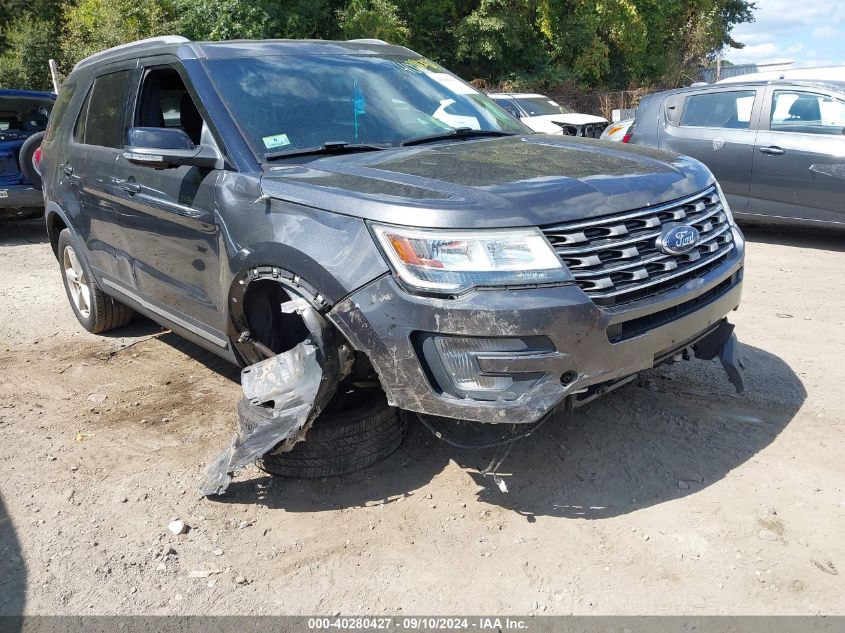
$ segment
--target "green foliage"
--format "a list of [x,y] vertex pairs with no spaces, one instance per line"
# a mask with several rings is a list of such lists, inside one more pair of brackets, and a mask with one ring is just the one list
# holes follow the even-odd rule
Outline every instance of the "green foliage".
[[742,46],[730,37],[733,26],[753,20],[754,4],[747,0],[0,0],[0,83],[22,87],[49,87],[46,58],[56,57],[65,71],[81,58],[110,46],[165,33],[180,33],[194,40],[289,38],[375,38],[406,45],[470,79],[522,89],[550,88],[567,82],[588,89],[617,89],[647,85],[675,86],[694,80],[698,70],[726,46]]
[[180,16],[180,32],[190,39],[198,41],[211,40],[247,39],[259,39],[272,37],[274,25],[272,19],[263,3],[259,4],[248,0],[180,0],[177,4],[177,10]]
[[344,36],[349,39],[360,38],[375,38],[398,44],[407,44],[410,32],[405,21],[399,16],[398,9],[390,0],[351,0],[346,8],[338,11],[341,30]]
[[77,4],[68,6],[63,15],[64,26],[61,44],[63,68],[66,72],[80,59],[107,48],[140,39],[166,34],[173,31],[175,23],[172,6],[165,0],[80,0]]
[[478,8],[462,20],[457,30],[458,40],[457,57],[486,78],[502,78],[514,73],[519,74],[529,73],[538,69],[547,63],[548,57],[537,23],[537,13],[532,3],[521,0],[481,0]]
[[53,91],[53,87],[48,64],[49,59],[58,55],[58,27],[53,21],[29,17],[24,17],[12,23],[7,35],[5,52],[0,56],[0,87],[13,88],[25,88],[37,90]]
[[242,39],[292,38],[317,38],[323,36],[336,36],[336,22],[332,16],[337,4],[326,0],[175,0],[176,12],[179,16],[178,29],[179,33],[195,41]]

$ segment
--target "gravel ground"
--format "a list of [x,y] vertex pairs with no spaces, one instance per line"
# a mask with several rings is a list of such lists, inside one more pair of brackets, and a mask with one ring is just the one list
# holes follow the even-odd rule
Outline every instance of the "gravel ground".
[[[239,372],[141,317],[117,334],[97,337],[83,331],[72,316],[50,248],[39,222],[0,223],[0,613],[55,614],[332,614],[336,613],[667,614],[845,614],[845,505],[843,453],[845,410],[845,239],[750,231],[744,301],[734,319],[747,365],[747,392],[737,397],[717,362],[693,361],[644,373],[638,380],[569,416],[560,415],[514,448],[504,466],[509,494],[479,473],[493,455],[449,448],[416,425],[403,448],[383,463],[351,476],[317,481],[273,480],[253,467],[239,474],[226,497],[205,500],[196,490],[200,473],[232,435]],[[172,535],[167,525],[177,517],[188,525],[186,534]]]

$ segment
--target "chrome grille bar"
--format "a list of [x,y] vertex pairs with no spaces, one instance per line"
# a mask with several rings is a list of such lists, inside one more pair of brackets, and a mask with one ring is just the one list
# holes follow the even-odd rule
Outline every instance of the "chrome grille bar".
[[[711,187],[700,193],[672,202],[652,207],[589,220],[543,227],[543,232],[584,292],[600,305],[611,305],[632,301],[683,283],[687,280],[700,276],[718,265],[734,248],[732,232],[716,188]],[[657,250],[656,240],[667,227],[678,223],[693,226],[700,232],[700,239],[693,249],[681,255],[668,254]]]

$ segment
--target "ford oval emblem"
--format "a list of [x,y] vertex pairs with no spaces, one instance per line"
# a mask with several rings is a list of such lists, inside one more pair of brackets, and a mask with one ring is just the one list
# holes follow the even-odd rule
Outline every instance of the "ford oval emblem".
[[658,238],[656,244],[657,248],[664,253],[672,255],[680,255],[688,252],[696,246],[700,239],[700,232],[695,228],[688,225],[676,225],[663,232]]

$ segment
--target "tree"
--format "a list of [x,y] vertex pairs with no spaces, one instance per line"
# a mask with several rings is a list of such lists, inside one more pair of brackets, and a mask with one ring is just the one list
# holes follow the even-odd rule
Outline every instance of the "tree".
[[172,33],[176,24],[172,6],[167,0],[80,0],[78,4],[68,6],[63,15],[64,25],[61,43],[63,68],[66,72],[80,59],[110,47],[150,37]]
[[399,15],[398,8],[389,0],[351,0],[346,8],[338,11],[338,16],[342,33],[347,38],[375,38],[396,44],[403,44],[407,43],[410,32],[405,21]]
[[548,62],[548,53],[537,23],[537,13],[533,2],[522,0],[482,0],[477,8],[461,22],[457,30],[458,39],[457,58],[475,71],[476,77],[497,80],[513,74],[528,74],[536,72]]
[[241,39],[259,39],[272,37],[275,25],[263,2],[258,3],[247,0],[181,0],[176,4],[180,16],[179,29],[182,35],[194,41]]
[[748,0],[0,0],[0,83],[25,87],[47,87],[46,57],[57,56],[65,72],[81,58],[107,47],[164,33],[180,33],[194,40],[285,38],[377,38],[406,45],[469,78],[495,84],[503,81],[524,89],[542,89],[573,82],[585,89],[624,89],[633,86],[677,86],[695,79],[700,68],[725,46],[740,47],[730,34],[735,25],[753,20],[754,3]]
[[7,33],[6,50],[0,57],[0,87],[54,91],[48,64],[48,59],[57,57],[59,52],[58,41],[58,26],[54,21],[28,17],[24,17],[12,23]]
[[329,0],[208,0],[176,0],[176,11],[180,17],[178,25],[179,32],[190,39],[197,41],[212,40],[283,38],[316,38],[336,35],[337,29],[333,14],[337,9],[337,2]]

